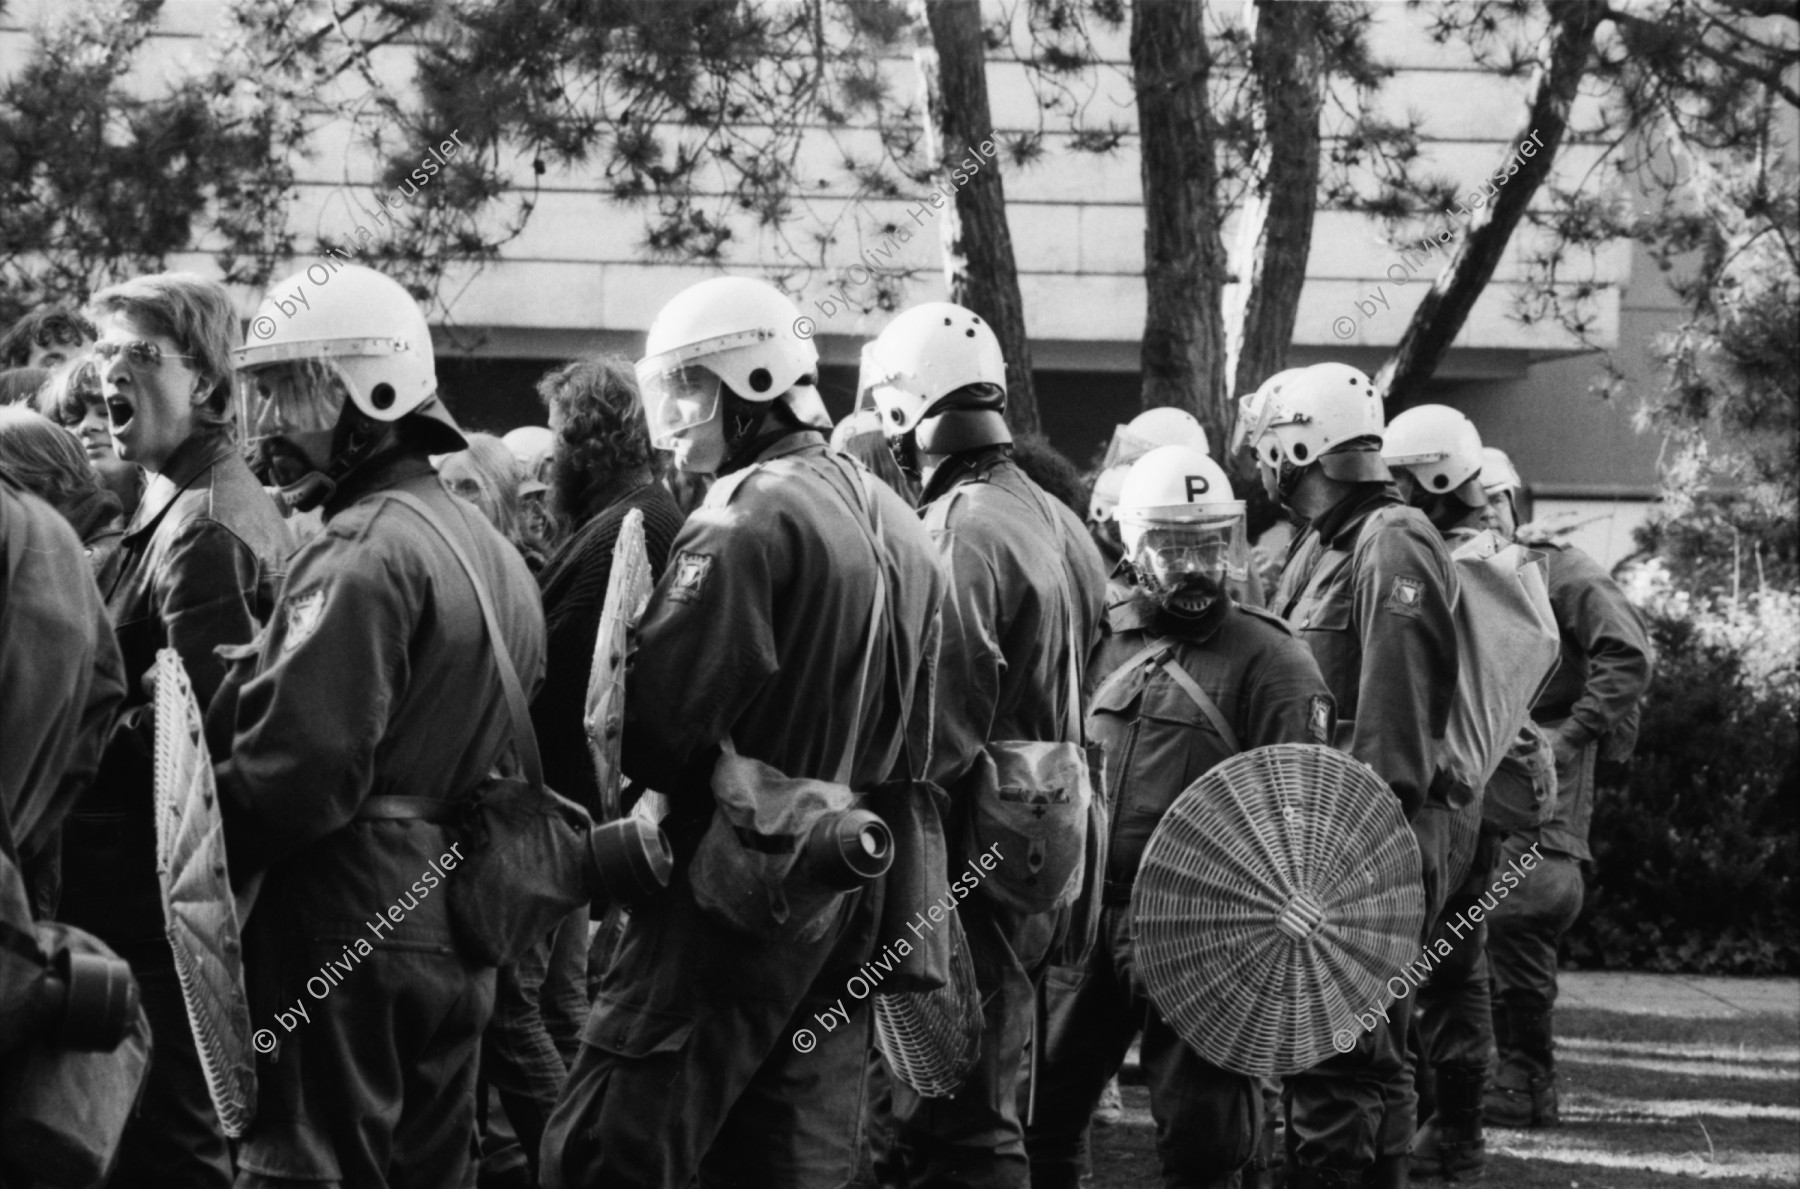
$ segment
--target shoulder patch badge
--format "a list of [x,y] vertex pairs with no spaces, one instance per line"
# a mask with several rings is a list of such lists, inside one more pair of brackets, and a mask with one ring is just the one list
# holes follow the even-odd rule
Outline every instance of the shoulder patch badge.
[[1332,745],[1333,725],[1332,699],[1322,695],[1315,695],[1310,698],[1308,731],[1318,743],[1328,746]]
[[674,565],[674,576],[667,596],[672,600],[684,602],[696,602],[700,599],[714,560],[710,555],[684,551],[677,556]]
[[1423,592],[1423,583],[1420,579],[1404,576],[1396,576],[1393,580],[1385,605],[1387,610],[1410,617],[1417,617],[1421,612]]
[[283,611],[283,635],[281,649],[284,655],[301,644],[315,632],[321,619],[327,591],[323,585],[285,600]]

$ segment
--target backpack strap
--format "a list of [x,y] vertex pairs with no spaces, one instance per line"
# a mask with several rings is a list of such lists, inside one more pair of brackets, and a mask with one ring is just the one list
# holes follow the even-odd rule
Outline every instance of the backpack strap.
[[1112,670],[1095,692],[1093,702],[1097,704],[1118,684],[1140,665],[1154,657],[1167,651],[1171,643],[1165,639],[1155,638],[1145,647]]

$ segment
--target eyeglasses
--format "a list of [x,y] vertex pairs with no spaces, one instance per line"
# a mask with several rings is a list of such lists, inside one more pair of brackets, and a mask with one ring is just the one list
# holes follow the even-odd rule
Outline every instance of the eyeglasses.
[[122,353],[128,365],[135,370],[150,371],[160,366],[164,359],[192,360],[194,355],[166,352],[155,342],[140,339],[122,342],[102,341],[95,343],[90,350],[93,357],[103,364],[108,364]]

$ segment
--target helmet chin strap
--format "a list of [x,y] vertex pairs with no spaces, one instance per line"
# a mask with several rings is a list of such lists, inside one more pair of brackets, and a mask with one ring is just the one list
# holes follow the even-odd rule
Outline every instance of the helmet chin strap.
[[393,425],[371,420],[352,404],[347,402],[333,434],[330,460],[324,471],[314,469],[295,481],[278,489],[281,499],[296,511],[305,512],[321,506],[331,499],[343,481],[393,440]]

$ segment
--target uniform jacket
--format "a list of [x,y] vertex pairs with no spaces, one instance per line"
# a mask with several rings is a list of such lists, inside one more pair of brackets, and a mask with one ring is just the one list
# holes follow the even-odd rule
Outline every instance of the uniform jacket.
[[1436,774],[1436,741],[1443,737],[1459,670],[1453,611],[1457,580],[1443,539],[1422,512],[1401,505],[1391,486],[1367,485],[1309,526],[1296,540],[1270,605],[1311,649],[1338,711],[1335,744],[1372,768],[1394,790],[1410,820],[1426,801]]
[[[711,806],[710,776],[721,742],[729,735],[738,753],[761,760],[790,776],[832,780],[846,746],[855,742],[851,785],[864,788],[893,774],[905,730],[912,727],[912,757],[922,766],[929,750],[929,642],[945,587],[928,540],[908,505],[851,460],[827,450],[822,435],[804,430],[777,440],[750,466],[718,481],[675,539],[670,563],[647,607],[628,686],[622,762],[626,775],[674,797],[678,814],[706,813]],[[876,553],[859,522],[863,498],[873,502],[887,577],[886,647],[875,648],[859,736],[849,738],[877,584]]]
[[240,458],[230,433],[198,432],[178,447],[161,473],[150,481],[125,533],[104,598],[115,628],[127,682],[126,699],[94,785],[70,819],[64,847],[64,916],[109,941],[160,940],[164,926],[155,870],[153,731],[143,679],[161,648],[173,647],[180,655],[202,709],[223,680],[224,664],[214,649],[248,643],[270,613],[292,543],[279,510]]
[[461,799],[512,752],[516,733],[474,588],[449,548],[413,510],[379,495],[386,489],[407,491],[427,503],[460,541],[487,585],[516,674],[528,699],[542,680],[544,634],[535,583],[518,552],[474,509],[445,491],[424,457],[404,454],[381,463],[328,509],[325,530],[295,555],[276,614],[256,649],[246,651],[210,715],[230,750],[216,767],[233,881],[284,864],[296,887],[322,911],[365,918],[416,877],[433,842],[405,843],[414,824],[355,822],[358,808],[371,795]]
[[921,515],[939,551],[949,587],[938,666],[932,778],[949,790],[968,772],[985,744],[999,740],[1079,742],[1080,724],[1068,722],[1069,674],[1083,689],[1087,657],[1102,628],[1106,582],[1104,564],[1085,526],[1060,502],[1048,496],[1003,452],[993,451],[947,464],[960,470],[946,480],[935,476]]
[[1561,653],[1557,669],[1532,710],[1535,722],[1559,727],[1579,746],[1610,735],[1621,727],[1648,689],[1654,663],[1654,648],[1636,613],[1612,578],[1584,552],[1567,544],[1532,543],[1547,554],[1549,595],[1561,638]]
[[[1330,744],[1336,715],[1332,699],[1310,651],[1286,623],[1268,612],[1219,600],[1191,626],[1177,634],[1134,585],[1114,584],[1109,588],[1108,635],[1095,656],[1094,669],[1100,683],[1088,715],[1088,735],[1106,747],[1112,829],[1107,880],[1107,900],[1124,904],[1151,834],[1179,795],[1212,767],[1236,753],[1163,666],[1171,662],[1186,672],[1211,697],[1244,751],[1280,743]],[[1160,640],[1167,646],[1121,673],[1120,667]]]

